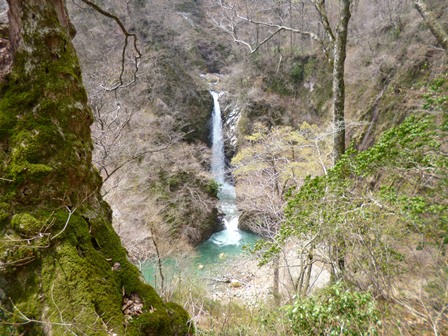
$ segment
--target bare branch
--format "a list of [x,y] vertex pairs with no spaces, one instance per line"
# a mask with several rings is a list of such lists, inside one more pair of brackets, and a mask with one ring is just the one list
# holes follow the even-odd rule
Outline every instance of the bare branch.
[[[122,49],[121,70],[119,78],[119,83],[111,88],[101,87],[107,91],[114,91],[120,88],[129,86],[135,82],[137,78],[137,73],[139,69],[139,59],[143,56],[137,45],[138,39],[136,33],[129,33],[121,21],[117,16],[110,13],[106,11],[97,5],[88,0],[81,0],[81,1],[94,9],[101,14],[105,16],[114,20],[117,24],[122,32],[125,36],[124,44]],[[133,47],[135,51],[134,56],[134,67],[133,77],[131,81],[125,84],[123,78],[125,69],[126,53],[130,37],[133,41]]]
[[315,142],[315,146],[318,156],[319,163],[321,164],[323,171],[324,175],[327,175],[327,170],[325,165],[322,159],[322,156],[319,144],[317,139],[315,139],[314,142]]
[[102,167],[106,174],[106,176],[103,180],[103,184],[106,181],[114,174],[124,166],[129,163],[135,160],[141,159],[142,158],[147,154],[153,153],[160,152],[167,149],[172,146],[175,142],[171,142],[164,146],[156,149],[151,149],[143,151],[132,156],[127,159],[119,164],[110,172],[107,171],[106,167]]
[[96,189],[88,195],[77,205],[73,208],[73,211],[69,206],[65,206],[69,214],[67,218],[66,222],[62,230],[55,235],[50,238],[51,241],[63,233],[66,229],[70,221],[71,217],[76,210],[88,199],[96,192]]
[[66,222],[62,230],[59,232],[54,236],[49,239],[52,240],[54,239],[64,232],[67,227],[72,215],[76,209],[72,211],[69,207],[66,206],[67,211],[68,209],[69,214],[67,218]]
[[262,22],[256,21],[246,17],[240,16],[237,17],[250,23],[259,25],[269,27],[277,29],[262,41],[258,43],[255,47],[252,48],[249,43],[245,42],[241,40],[237,39],[235,34],[231,34],[235,42],[243,44],[249,47],[251,54],[256,52],[260,47],[270,40],[276,35],[282,31],[286,31],[299,34],[305,36],[307,36],[321,43],[323,42],[317,35],[313,33],[308,31],[304,31],[285,26],[281,25],[271,24],[273,23]]
[[278,29],[279,30],[283,30],[295,33],[302,35],[307,36],[321,43],[322,41],[319,37],[319,36],[314,33],[309,31],[305,31],[282,25],[273,24],[273,23],[257,21],[252,19],[248,17],[237,15],[238,18],[244,21],[254,24]]
[[[212,23],[230,35],[236,43],[241,44],[249,48],[251,54],[252,54],[258,51],[260,47],[282,31],[286,31],[304,36],[307,36],[323,45],[322,39],[316,34],[310,31],[296,29],[292,27],[265,21],[259,21],[252,18],[247,15],[245,16],[238,13],[234,5],[224,5],[221,0],[218,5],[226,12],[230,13],[228,18],[221,19],[219,23],[215,18],[211,19]],[[253,25],[266,27],[275,29],[267,37],[260,42],[258,42],[254,45],[238,37],[237,32],[237,26],[240,22],[253,24]],[[283,23],[282,19],[279,20]]]
[[331,43],[334,43],[335,39],[335,37],[332,29],[329,22],[327,12],[326,14],[325,0],[310,0],[310,1],[314,6],[316,10],[319,14],[320,19],[323,26]]

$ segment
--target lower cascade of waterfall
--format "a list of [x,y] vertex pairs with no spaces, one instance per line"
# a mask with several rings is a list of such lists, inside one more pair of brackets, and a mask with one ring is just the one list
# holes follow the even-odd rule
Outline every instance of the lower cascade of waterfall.
[[224,245],[239,245],[242,237],[241,231],[238,229],[238,225],[239,215],[237,207],[235,203],[236,199],[235,189],[234,186],[227,183],[221,184],[221,188],[218,194],[219,202],[218,207],[221,213],[224,214],[223,221],[225,226],[225,230],[219,232],[214,234],[210,239],[214,243],[221,246]]
[[216,233],[211,236],[207,242],[213,243],[220,247],[228,245],[239,246],[247,243],[247,238],[252,235],[238,228],[239,214],[237,206],[235,202],[236,198],[235,190],[234,186],[228,183],[223,183],[218,194],[219,201],[218,206],[219,210],[223,215],[223,222],[225,226],[225,230]]
[[220,201],[218,206],[220,210],[224,215],[223,221],[225,225],[225,230],[213,234],[209,239],[198,246],[196,250],[197,254],[195,258],[195,264],[199,266],[210,266],[218,264],[224,261],[230,262],[232,257],[235,257],[241,254],[244,246],[253,246],[259,237],[254,234],[238,229],[238,223],[239,215],[237,207],[235,203],[235,194],[234,187],[229,184],[224,184],[219,194]]

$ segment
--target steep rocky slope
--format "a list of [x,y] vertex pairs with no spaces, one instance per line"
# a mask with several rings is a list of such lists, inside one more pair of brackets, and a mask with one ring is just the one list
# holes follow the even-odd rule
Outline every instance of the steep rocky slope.
[[[381,5],[375,2],[360,0],[353,8],[349,29],[346,69],[346,97],[347,143],[353,140],[358,148],[367,148],[386,129],[402,121],[404,117],[419,108],[419,97],[422,86],[446,71],[446,53],[437,46],[437,42],[410,1],[388,1],[388,5]],[[239,60],[221,71],[227,75],[220,83],[231,95],[231,100],[239,106],[241,116],[238,127],[240,131],[240,144],[244,134],[251,134],[255,120],[270,127],[274,125],[297,125],[304,121],[327,126],[331,116],[331,67],[316,43],[308,39],[301,39],[299,35],[291,36],[290,32],[282,32],[252,55],[245,46],[240,43]],[[447,5],[444,1],[434,0],[427,2],[444,26],[448,26]],[[215,22],[225,19],[225,13],[212,1],[204,1],[204,5]],[[270,17],[275,23],[275,10],[271,9],[259,21]],[[288,6],[279,6],[277,14],[287,16]],[[255,25],[245,24],[245,31],[255,33]],[[293,27],[309,23],[298,20]],[[232,38],[222,31],[232,44]],[[266,32],[258,38],[267,36]]]
[[215,206],[217,189],[209,174],[208,123],[213,103],[206,84],[199,77],[199,73],[218,70],[226,58],[211,55],[219,53],[216,43],[199,25],[205,18],[195,1],[160,1],[149,4],[142,2],[130,2],[126,4],[119,2],[99,3],[106,10],[118,16],[129,31],[136,34],[138,38],[137,46],[142,55],[138,60],[138,69],[134,78],[136,50],[130,44],[125,53],[123,78],[124,86],[111,91],[120,76],[124,36],[114,21],[100,15],[87,6],[70,6],[78,33],[75,42],[85,73],[84,80],[98,121],[92,129],[96,145],[94,159],[105,181],[104,191],[106,199],[112,206],[114,215],[114,224],[132,257],[136,259],[144,259],[153,253],[157,238],[160,242],[159,247],[163,254],[171,253],[174,245],[178,251],[185,251],[207,238],[220,227]]

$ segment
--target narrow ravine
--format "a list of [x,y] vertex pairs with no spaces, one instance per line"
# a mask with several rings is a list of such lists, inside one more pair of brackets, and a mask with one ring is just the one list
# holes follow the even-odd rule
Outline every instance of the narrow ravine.
[[235,187],[230,183],[226,177],[226,169],[224,147],[224,137],[222,127],[222,121],[221,110],[219,102],[219,93],[214,91],[210,91],[213,97],[214,102],[214,106],[211,117],[211,136],[212,150],[211,171],[212,175],[216,182],[220,184],[220,190],[218,194],[219,201],[218,208],[223,217],[223,222],[225,226],[225,230],[213,234],[208,240],[198,246],[197,250],[198,254],[197,261],[200,265],[204,265],[218,262],[227,256],[239,254],[242,250],[242,246],[253,243],[257,239],[256,235],[240,230],[238,226],[239,213],[236,203]]
[[[235,300],[246,305],[252,306],[269,298],[272,292],[273,276],[271,265],[258,266],[259,261],[257,257],[244,250],[243,246],[252,246],[259,237],[238,228],[239,213],[236,198],[235,188],[230,181],[225,162],[224,145],[225,135],[222,128],[223,122],[218,99],[219,93],[211,91],[214,101],[214,106],[211,117],[211,136],[212,149],[211,172],[212,176],[221,186],[218,195],[219,201],[217,206],[221,214],[225,230],[215,233],[206,241],[200,244],[187,258],[186,262],[178,262],[175,257],[163,259],[163,271],[166,284],[172,285],[181,279],[194,279],[206,290],[208,298],[225,303],[231,302]],[[145,279],[154,286],[160,289],[160,273],[155,262],[145,264],[142,270]],[[288,267],[294,270],[293,274],[281,273],[283,283],[288,285],[288,277],[292,275],[297,276],[296,271],[300,269],[299,261],[294,253],[286,256]],[[319,287],[328,281],[329,273],[319,266],[313,268],[312,281],[315,286]],[[282,259],[283,267],[286,261]]]
[[[244,246],[253,245],[258,238],[256,235],[239,229],[238,226],[239,212],[236,203],[236,198],[235,187],[230,183],[226,177],[226,169],[224,149],[224,137],[223,133],[221,111],[218,99],[220,94],[214,91],[210,91],[214,100],[214,107],[211,113],[211,132],[210,136],[212,145],[211,174],[220,187],[218,194],[219,201],[217,206],[221,216],[225,229],[212,235],[208,240],[198,245],[188,262],[180,270],[174,257],[163,258],[163,272],[166,279],[170,279],[176,274],[183,271],[210,275],[221,268],[232,263],[233,259],[241,255]],[[143,264],[142,269],[143,275],[148,282],[156,287],[157,282],[160,275],[158,269],[157,263],[153,261]]]

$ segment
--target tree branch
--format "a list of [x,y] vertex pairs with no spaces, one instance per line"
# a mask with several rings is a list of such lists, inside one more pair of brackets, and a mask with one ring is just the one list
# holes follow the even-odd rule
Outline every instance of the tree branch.
[[332,29],[331,28],[326,11],[325,4],[325,0],[310,0],[310,1],[314,6],[316,10],[319,14],[321,22],[324,28],[331,43],[334,43],[335,39],[335,37]]
[[[107,91],[114,91],[120,88],[126,87],[132,84],[136,81],[137,77],[137,73],[139,68],[139,59],[143,56],[137,45],[138,39],[136,33],[129,33],[121,21],[117,16],[110,13],[102,9],[102,8],[88,0],[80,0],[84,3],[91,7],[98,12],[103,15],[114,20],[117,24],[122,32],[125,36],[125,41],[122,50],[121,66],[121,70],[118,84],[117,84],[111,88],[101,87]],[[133,73],[133,77],[131,81],[125,84],[123,79],[125,68],[125,56],[129,41],[129,37],[133,39],[133,47],[135,51],[134,56],[134,62],[135,68]]]
[[[247,16],[240,15],[236,10],[234,5],[224,5],[221,0],[218,5],[224,10],[231,13],[229,18],[225,18],[225,24],[223,24],[222,19],[220,23],[216,19],[212,18],[212,22],[231,36],[235,42],[243,45],[249,48],[251,54],[257,52],[259,48],[275,36],[282,31],[286,31],[300,35],[307,36],[323,45],[322,39],[315,33],[294,28],[280,24],[276,24],[269,22],[255,20]],[[239,22],[244,22],[259,26],[273,28],[276,30],[268,35],[265,39],[253,46],[248,42],[237,37],[236,26]]]
[[[307,36],[321,43],[323,42],[314,32],[304,31],[290,27],[285,26],[283,25],[279,25],[271,23],[258,21],[251,19],[252,18],[242,16],[237,14],[237,18],[250,23],[271,28],[276,28],[275,32],[272,33],[266,38],[255,46],[255,48],[250,48],[252,53],[256,52],[260,47],[271,39],[277,34],[282,31],[286,31],[299,34],[300,35]],[[237,41],[234,36],[235,41],[241,43],[245,44],[245,45],[250,47],[249,44],[241,41]]]
[[429,29],[438,42],[445,51],[448,52],[448,33],[436,18],[432,11],[428,7],[424,0],[414,0],[414,5],[417,10],[427,25]]

